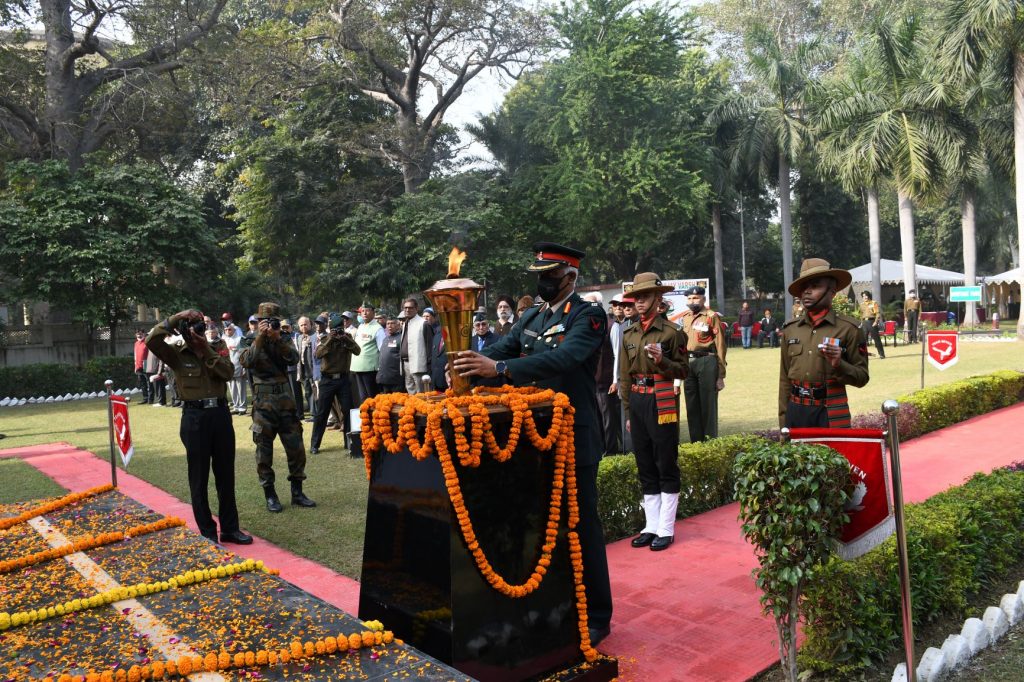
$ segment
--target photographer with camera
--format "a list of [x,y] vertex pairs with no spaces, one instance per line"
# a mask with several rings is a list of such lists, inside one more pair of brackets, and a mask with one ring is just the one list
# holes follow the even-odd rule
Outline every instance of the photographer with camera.
[[[229,359],[211,347],[206,335],[207,327],[200,312],[195,310],[184,310],[156,325],[145,339],[146,348],[176,373],[178,395],[183,404],[180,437],[185,447],[191,500],[195,519],[201,533],[214,542],[218,541],[217,526],[210,511],[208,495],[209,474],[212,467],[218,500],[221,543],[252,544],[252,537],[240,530],[234,487],[235,436],[226,398],[227,381],[233,376],[233,368]],[[179,336],[184,343],[169,344],[165,341],[172,335]]]
[[276,303],[266,302],[259,304],[255,336],[243,338],[244,349],[239,362],[249,371],[253,383],[252,424],[251,429],[256,447],[257,473],[265,494],[267,511],[276,513],[284,511],[274,487],[275,475],[272,465],[274,438],[279,436],[287,456],[292,506],[315,507],[316,503],[305,495],[302,489],[305,473],[306,454],[302,437],[302,424],[296,413],[296,403],[288,373],[288,366],[299,363],[299,355],[289,334],[282,334],[280,308]]
[[360,345],[349,334],[345,333],[343,316],[332,312],[329,316],[329,332],[320,334],[314,357],[320,360],[321,378],[319,386],[318,406],[312,433],[310,453],[317,454],[319,450],[332,404],[336,396],[341,406],[352,399],[349,372],[352,355],[360,355],[361,350]]

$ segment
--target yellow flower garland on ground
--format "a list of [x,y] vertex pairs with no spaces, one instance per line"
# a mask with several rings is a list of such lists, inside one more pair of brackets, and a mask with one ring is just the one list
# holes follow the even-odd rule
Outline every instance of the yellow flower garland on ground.
[[[522,598],[537,589],[542,582],[557,542],[563,489],[566,493],[569,514],[567,535],[575,589],[581,652],[589,662],[597,659],[598,653],[590,644],[581,548],[576,528],[579,518],[575,479],[574,410],[565,394],[529,387],[504,387],[497,389],[476,389],[472,395],[456,396],[450,391],[442,397],[438,394],[382,394],[366,400],[361,406],[361,438],[368,481],[371,476],[373,454],[383,448],[394,455],[406,447],[414,458],[422,461],[436,451],[445,479],[450,501],[464,540],[481,574],[494,589],[511,598]],[[528,579],[520,585],[510,584],[493,569],[477,539],[462,495],[457,472],[442,426],[446,415],[451,422],[458,461],[463,466],[478,467],[484,447],[499,462],[508,461],[517,447],[523,430],[536,450],[554,453],[554,469],[545,539],[539,558]],[[493,435],[489,406],[503,406],[512,413],[509,437],[503,449]],[[531,408],[547,401],[553,405],[551,427],[545,436],[540,436]],[[427,417],[423,442],[417,440],[415,418],[421,415]],[[395,406],[400,406],[397,433],[392,432],[391,413]],[[467,438],[467,421],[462,409],[469,413],[469,434]]]
[[135,526],[125,530],[86,536],[68,545],[38,552],[22,557],[0,561],[0,574],[4,574],[9,572],[69,555],[78,552],[85,551],[122,541],[131,537],[137,537],[169,528],[184,526],[185,522],[181,518],[167,517],[153,523]]
[[0,612],[0,631],[22,626],[80,611],[96,608],[127,599],[226,577],[245,572],[258,571],[273,574],[278,572],[264,567],[263,562],[248,559],[243,562],[184,572],[166,580],[152,582],[114,588],[83,599],[76,599],[52,606],[18,612],[11,614]]
[[57,510],[87,498],[113,490],[114,486],[108,484],[76,493],[72,493],[45,503],[16,516],[0,519],[0,530],[5,530],[17,524]]
[[395,641],[393,633],[385,630],[378,620],[363,623],[368,629],[347,634],[343,633],[314,641],[292,641],[288,647],[275,650],[249,650],[232,654],[225,651],[211,652],[204,655],[184,656],[172,661],[158,661],[150,664],[88,673],[84,675],[63,674],[57,677],[46,677],[42,682],[139,682],[143,680],[160,680],[176,678],[184,678],[193,673],[210,672],[285,664],[298,660],[357,650],[362,648],[390,644]]

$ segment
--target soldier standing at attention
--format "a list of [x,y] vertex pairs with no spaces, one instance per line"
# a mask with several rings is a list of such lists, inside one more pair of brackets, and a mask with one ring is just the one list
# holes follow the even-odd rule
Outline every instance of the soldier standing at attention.
[[846,385],[861,387],[869,382],[866,339],[855,318],[836,313],[832,308],[832,301],[837,291],[848,287],[852,278],[848,271],[831,268],[826,260],[812,258],[804,260],[799,277],[790,284],[789,292],[803,300],[805,314],[784,324],[780,339],[782,345],[779,396],[779,427],[850,427],[850,417]]
[[664,318],[659,312],[662,294],[672,291],[674,287],[663,285],[656,273],[640,273],[635,278],[631,293],[641,320],[623,332],[619,356],[619,394],[626,416],[626,427],[631,434],[643,499],[645,525],[642,531],[630,544],[636,548],[649,546],[652,551],[666,550],[674,539],[674,526],[680,490],[680,475],[677,458],[679,441],[678,410],[673,381],[685,378],[688,372],[687,337],[678,326]]
[[861,328],[865,335],[865,339],[870,338],[873,340],[880,359],[885,359],[884,346],[883,348],[878,329],[878,325],[881,321],[881,315],[879,303],[871,299],[871,295],[867,290],[862,293],[862,301],[860,304],[859,309],[861,320]]
[[300,357],[289,335],[282,334],[279,305],[266,301],[258,306],[256,333],[254,337],[243,340],[247,347],[242,351],[239,363],[249,371],[253,383],[254,393],[251,428],[256,446],[257,473],[265,494],[267,510],[275,513],[284,511],[274,486],[275,476],[272,465],[274,437],[279,436],[287,456],[292,506],[315,507],[315,503],[304,494],[302,489],[305,478],[306,455],[302,435],[302,426],[296,411],[296,405],[288,372],[288,365],[297,365]]
[[700,286],[693,286],[686,290],[688,310],[684,312],[681,322],[686,336],[689,362],[689,371],[683,383],[690,443],[718,437],[718,392],[724,389],[726,369],[726,339],[722,328],[720,315],[706,307],[705,289]]
[[[361,348],[358,342],[345,331],[343,317],[336,313],[331,313],[329,317],[330,331],[320,335],[315,357],[320,360],[321,376],[319,391],[318,413],[314,423],[311,439],[311,454],[318,454],[331,408],[336,396],[340,404],[345,405],[351,402],[350,369],[351,357],[360,355]],[[368,340],[376,347],[376,343],[371,336]]]
[[918,334],[918,323],[921,306],[921,301],[917,298],[915,290],[911,289],[905,302],[904,309],[908,331],[911,343],[916,343]]
[[[202,535],[217,542],[217,526],[210,511],[208,493],[209,474],[212,466],[217,494],[220,525],[220,541],[246,545],[252,543],[252,537],[240,530],[234,488],[235,436],[226,397],[227,383],[233,376],[234,368],[225,349],[222,354],[212,347],[205,336],[206,329],[202,314],[195,310],[184,310],[156,325],[145,340],[146,347],[177,374],[179,394],[183,402],[180,436],[185,447],[191,502],[196,523]],[[181,335],[185,343],[171,345],[165,341],[172,334]]]
[[600,349],[607,331],[607,317],[601,306],[584,301],[575,290],[583,251],[547,242],[534,244],[537,259],[527,268],[538,276],[537,292],[546,303],[526,309],[508,334],[480,353],[464,350],[454,362],[452,370],[464,376],[487,378],[504,375],[515,386],[534,385],[565,393],[576,411],[574,429],[579,520],[577,528],[581,544],[591,644],[595,645],[610,633],[612,599],[603,532],[597,510],[597,470],[604,448],[600,414],[597,406],[595,373]]

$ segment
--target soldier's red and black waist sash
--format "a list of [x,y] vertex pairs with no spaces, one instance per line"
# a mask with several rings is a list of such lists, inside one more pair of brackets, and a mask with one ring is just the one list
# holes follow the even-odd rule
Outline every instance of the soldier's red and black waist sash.
[[834,380],[830,380],[824,383],[802,382],[791,382],[791,394],[789,400],[793,403],[806,406],[826,406],[830,427],[836,428],[849,427],[851,419],[845,385]]
[[654,394],[659,424],[672,423],[678,421],[678,417],[673,380],[661,374],[631,374],[631,392],[643,394]]

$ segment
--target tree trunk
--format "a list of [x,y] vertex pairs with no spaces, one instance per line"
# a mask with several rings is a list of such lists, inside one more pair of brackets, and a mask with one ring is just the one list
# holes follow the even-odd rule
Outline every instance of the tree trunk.
[[779,195],[779,208],[781,228],[784,285],[785,297],[784,318],[792,308],[793,298],[788,289],[793,280],[793,263],[792,230],[790,208],[791,197],[790,182],[790,168],[789,163],[784,154],[779,154],[779,161],[778,187]]
[[43,0],[40,4],[46,44],[45,57],[45,114],[42,119],[49,127],[51,156],[67,160],[73,171],[81,167],[82,160],[79,148],[80,126],[75,114],[80,113],[81,102],[73,63],[69,69],[63,62],[63,55],[74,43],[71,21],[70,0]]
[[118,324],[117,319],[110,321],[108,326],[109,330],[108,354],[111,356],[117,356],[117,338]]
[[[964,267],[964,286],[974,286],[976,282],[976,233],[975,210],[975,192],[972,187],[964,191],[961,200],[962,244]],[[965,306],[965,313],[962,324],[973,327],[977,324],[974,302],[967,302]]]
[[867,189],[868,224],[869,232],[869,247],[871,267],[871,287],[873,299],[877,301],[881,301],[880,256],[880,224],[879,201],[877,187],[872,186]]
[[[1014,55],[1013,93],[1014,113],[1013,117],[1014,137],[1015,184],[1016,214],[1017,221],[1018,249],[1024,250],[1024,51],[1016,51]],[[1024,316],[1018,316],[1017,329],[1018,338],[1024,338]],[[1024,293],[1024,275],[1018,281]]]
[[720,203],[716,202],[712,206],[712,224],[714,248],[715,272],[715,290],[717,307],[720,313],[725,310],[725,298],[724,267],[722,249],[721,208]]
[[913,206],[912,199],[900,189],[898,196],[900,233],[904,288],[904,298],[908,297],[910,289],[916,290],[916,272],[915,239],[913,216]]

